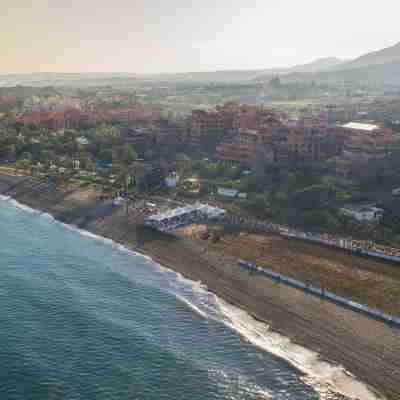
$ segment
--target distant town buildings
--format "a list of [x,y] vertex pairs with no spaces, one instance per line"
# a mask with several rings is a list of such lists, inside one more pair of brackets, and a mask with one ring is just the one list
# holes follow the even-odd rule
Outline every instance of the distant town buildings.
[[65,129],[78,128],[82,126],[94,126],[100,123],[118,123],[127,125],[139,122],[153,122],[159,120],[162,113],[160,109],[149,106],[138,104],[126,109],[112,109],[105,111],[83,111],[77,108],[69,108],[63,111],[25,111],[15,116],[13,120],[8,121],[9,124],[18,123],[26,125],[32,125],[38,128],[46,129],[52,132],[56,132]]
[[[376,101],[370,100],[360,104],[332,105],[315,109],[311,106],[286,112],[280,112],[264,106],[239,104],[234,102],[229,102],[211,109],[202,109],[194,110],[186,118],[165,117],[159,107],[140,103],[135,99],[125,95],[120,95],[103,90],[89,96],[75,97],[56,94],[49,96],[33,96],[24,101],[18,112],[7,114],[1,121],[1,127],[27,125],[46,130],[51,134],[56,134],[67,129],[85,129],[102,124],[119,124],[124,141],[135,146],[166,146],[165,149],[183,145],[205,149],[216,149],[213,155],[217,160],[252,167],[258,162],[311,162],[332,160],[338,176],[348,179],[360,175],[371,161],[385,159],[395,148],[395,133],[383,123],[372,123],[367,120],[373,113],[372,109],[374,105],[383,113],[383,105]],[[396,102],[392,102],[385,115],[395,116]],[[2,96],[0,103],[18,103],[16,98]],[[81,145],[86,145],[85,138],[79,140]]]
[[252,118],[246,117],[245,127],[251,126],[252,130],[242,126],[236,127],[234,134],[226,137],[217,148],[216,156],[218,160],[233,162],[252,166],[257,160],[262,159],[270,161],[304,160],[315,161],[327,156],[323,151],[323,141],[328,135],[328,125],[326,116],[308,114],[296,119],[292,119],[259,106],[252,114]]
[[[357,177],[363,171],[370,161],[381,160],[390,155],[395,147],[395,136],[393,130],[383,125],[363,122],[350,122],[343,124],[329,124],[329,113],[319,112],[303,112],[294,117],[289,115],[280,114],[262,107],[258,107],[251,113],[252,117],[246,119],[246,125],[234,124],[233,129],[227,131],[216,150],[216,156],[218,160],[252,166],[259,160],[279,162],[280,161],[318,161],[334,159],[338,176],[345,178]],[[239,120],[240,106],[236,111],[235,121]]]

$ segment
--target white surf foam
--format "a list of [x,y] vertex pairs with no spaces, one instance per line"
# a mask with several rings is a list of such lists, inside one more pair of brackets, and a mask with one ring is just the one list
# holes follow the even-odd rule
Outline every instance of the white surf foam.
[[[177,280],[179,284],[191,289],[190,292],[183,290],[181,286],[174,288],[173,292],[175,296],[189,307],[196,313],[206,319],[213,319],[223,323],[238,333],[246,340],[257,347],[274,355],[288,362],[305,375],[302,380],[319,394],[321,400],[331,399],[333,393],[339,393],[350,399],[377,400],[381,399],[364,384],[356,379],[342,367],[322,361],[317,353],[295,344],[285,337],[270,330],[268,325],[256,320],[246,312],[225,302],[208,291],[207,287],[201,282],[192,281],[156,263],[159,270],[172,276],[173,281]],[[266,392],[265,397],[269,398]]]
[[[107,244],[120,251],[127,252],[146,261],[161,272],[171,276],[170,283],[174,283],[171,293],[182,302],[203,318],[221,321],[255,346],[289,362],[293,366],[306,375],[303,380],[307,384],[313,387],[320,395],[322,400],[326,399],[330,391],[340,393],[352,399],[377,400],[383,399],[374,393],[364,384],[358,381],[341,366],[333,365],[321,360],[317,353],[292,343],[289,339],[279,334],[270,331],[269,326],[256,320],[246,312],[234,306],[227,303],[210,292],[204,284],[185,278],[181,274],[163,266],[148,256],[130,249],[111,240],[57,220],[50,214],[36,210],[8,197],[0,195],[0,199],[8,202],[26,212],[38,214],[53,221],[58,224],[81,235]],[[266,399],[270,394],[265,393]]]
[[287,338],[270,330],[269,326],[256,320],[250,315],[244,311],[236,307],[229,304],[218,298],[217,301],[222,313],[225,318],[225,323],[254,345],[287,361],[297,369],[306,374],[304,381],[315,389],[320,395],[322,400],[328,398],[329,392],[335,392],[346,396],[351,399],[376,400],[382,398],[370,390],[366,385],[352,377],[343,367],[325,362],[320,359],[318,354],[312,351],[293,343]]
[[9,198],[8,202],[14,206],[20,209],[30,213],[33,214],[41,214],[41,211],[37,210],[20,203],[17,201],[11,198]]
[[30,207],[26,205],[20,203],[16,200],[9,197],[0,195],[0,201],[6,201],[11,204],[15,207],[31,214],[36,214],[43,218],[49,219],[56,224],[61,226],[64,228],[79,234],[79,235],[108,244],[120,251],[127,252],[135,256],[140,256],[152,261],[152,259],[140,253],[130,249],[116,242],[111,239],[98,235],[86,230],[80,228],[72,224],[68,224],[60,221],[55,218],[50,214]]
[[208,319],[208,315],[198,307],[186,298],[178,294],[175,294],[175,297],[181,302],[191,309],[191,310],[205,319]]

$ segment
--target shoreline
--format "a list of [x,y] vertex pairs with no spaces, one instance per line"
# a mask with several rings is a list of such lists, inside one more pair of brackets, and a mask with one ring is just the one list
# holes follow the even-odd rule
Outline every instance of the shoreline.
[[[74,193],[57,192],[48,199],[45,194],[36,192],[31,186],[32,180],[20,179],[18,184],[14,178],[0,176],[0,192],[27,206],[48,213],[61,222],[72,225],[125,246],[130,250],[151,258],[155,262],[193,281],[200,281],[213,293],[224,301],[237,307],[250,315],[256,322],[260,321],[270,327],[270,331],[288,338],[294,346],[301,346],[319,355],[318,360],[342,366],[359,380],[390,399],[400,399],[400,384],[397,378],[400,371],[400,335],[378,322],[369,320],[363,317],[316,299],[311,299],[294,289],[280,287],[263,278],[250,276],[238,269],[232,257],[215,253],[186,238],[173,238],[158,234],[140,231],[128,221],[122,210],[114,209],[108,213],[91,215],[92,209],[87,206],[96,207],[90,194],[84,199]],[[146,237],[144,243],[139,249],[135,244],[140,236]],[[7,191],[16,182],[18,189]],[[358,323],[361,329],[356,329]]]
[[[250,343],[262,351],[267,352],[286,362],[300,374],[300,380],[319,394],[321,400],[347,400],[360,399],[348,393],[349,389],[338,389],[345,386],[355,387],[358,393],[365,395],[362,399],[371,400],[377,400],[382,399],[381,394],[362,382],[357,381],[355,377],[341,366],[332,364],[327,360],[323,360],[320,355],[287,340],[286,336],[270,330],[269,324],[255,315],[242,309],[240,305],[225,301],[201,282],[196,282],[187,277],[183,276],[170,265],[167,265],[157,258],[152,258],[148,255],[131,246],[121,244],[112,240],[55,219],[51,214],[27,206],[10,197],[4,197],[0,196],[0,201],[12,201],[16,207],[41,215],[46,215],[56,222],[62,225],[65,229],[69,229],[81,235],[105,242],[111,245],[118,245],[118,249],[123,249],[133,254],[150,260],[155,265],[162,269],[175,273],[177,277],[186,279],[193,285],[200,283],[203,289],[214,296],[218,308],[224,317],[220,322],[224,324],[237,333],[243,341]],[[225,319],[229,313],[228,309],[235,309],[244,315],[252,328],[242,328],[242,321],[236,322],[232,319]],[[312,358],[316,369],[325,369],[329,378],[320,379],[318,372],[305,363],[304,358]],[[190,307],[194,313],[198,314],[204,318],[209,318],[206,314],[189,301],[178,296],[178,298]],[[255,324],[262,327],[262,333],[253,328]],[[293,353],[300,353],[300,359],[294,358]],[[285,345],[280,347],[281,342]],[[335,378],[339,382],[334,382]]]

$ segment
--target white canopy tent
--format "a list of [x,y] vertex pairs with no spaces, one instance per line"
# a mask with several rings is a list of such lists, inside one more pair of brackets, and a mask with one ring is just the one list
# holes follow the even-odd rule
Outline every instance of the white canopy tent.
[[145,220],[145,225],[151,226],[162,231],[167,231],[175,229],[182,226],[191,224],[203,219],[211,219],[216,218],[225,214],[225,210],[205,204],[199,203],[195,203],[195,204],[168,210],[164,212],[149,216]]

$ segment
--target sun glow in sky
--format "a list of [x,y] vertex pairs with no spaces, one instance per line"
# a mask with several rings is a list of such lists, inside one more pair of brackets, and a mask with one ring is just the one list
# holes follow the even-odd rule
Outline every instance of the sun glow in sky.
[[142,73],[271,68],[289,66],[311,61],[320,57],[354,58],[364,53],[392,45],[400,40],[399,16],[400,12],[400,2],[396,0],[365,1],[361,0],[250,0],[246,2],[235,0],[68,0],[2,0],[0,45],[1,54],[0,73],[27,72],[113,72],[117,71]]

